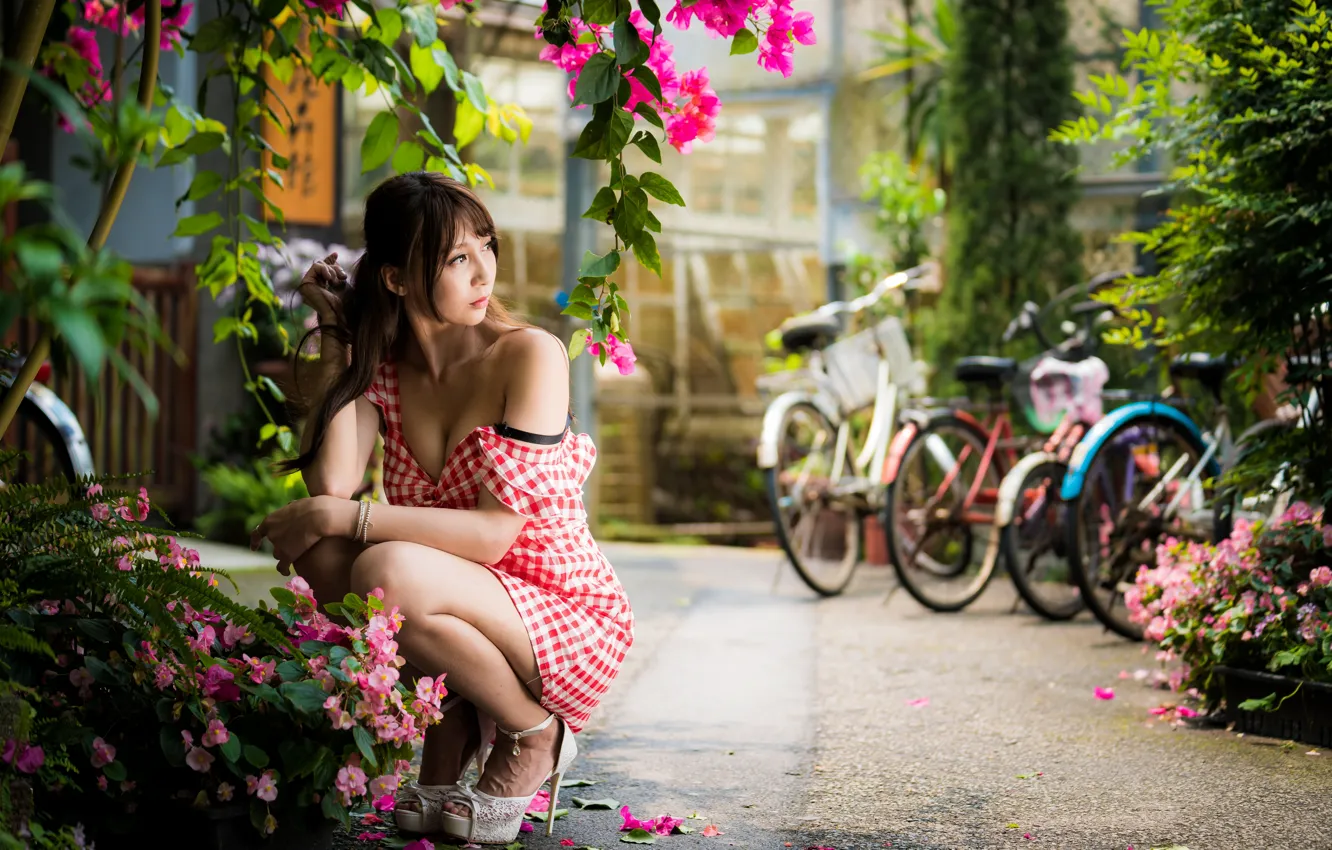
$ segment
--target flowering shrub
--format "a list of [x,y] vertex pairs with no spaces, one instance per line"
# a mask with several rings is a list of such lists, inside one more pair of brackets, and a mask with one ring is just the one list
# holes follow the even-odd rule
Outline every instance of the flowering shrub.
[[1133,620],[1145,626],[1145,638],[1160,645],[1162,660],[1180,659],[1183,663],[1170,682],[1175,688],[1196,687],[1215,705],[1220,695],[1211,673],[1216,665],[1275,672],[1316,681],[1332,681],[1332,535],[1332,524],[1325,524],[1323,512],[1297,503],[1268,528],[1238,520],[1232,536],[1216,545],[1170,542],[1158,547],[1156,568],[1142,568],[1125,598]]
[[365,803],[386,810],[426,726],[438,720],[444,681],[424,678],[407,688],[395,637],[404,620],[396,609],[385,610],[379,594],[348,597],[323,609],[346,624],[332,623],[299,576],[271,593],[277,605],[252,608],[235,602],[216,589],[222,573],[204,570],[197,553],[169,534],[140,525],[150,508],[146,493],[113,493],[96,483],[64,504],[50,504],[51,489],[16,484],[0,489],[0,601],[9,616],[0,629],[0,660],[11,672],[0,691],[18,720],[0,728],[0,772],[19,776],[30,785],[34,806],[26,812],[0,800],[0,839],[77,814],[83,823],[64,822],[62,836],[85,827],[94,837],[134,829],[136,811],[245,806],[255,828],[269,835],[290,819],[349,821],[348,808]]

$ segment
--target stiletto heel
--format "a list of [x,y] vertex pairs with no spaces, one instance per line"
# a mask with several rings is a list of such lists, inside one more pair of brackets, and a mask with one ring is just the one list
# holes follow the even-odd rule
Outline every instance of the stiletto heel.
[[[524,815],[537,792],[549,782],[551,789],[546,832],[551,836],[560,782],[567,769],[577,756],[577,744],[573,734],[563,720],[559,720],[561,735],[553,768],[544,780],[529,794],[519,797],[496,797],[482,791],[462,787],[449,793],[445,801],[470,809],[470,817],[457,815],[442,809],[440,818],[442,831],[446,834],[476,844],[508,844],[517,839]],[[552,714],[538,726],[519,732],[497,731],[513,741],[512,755],[521,755],[520,739],[546,730],[557,718]]]
[[554,814],[557,809],[558,799],[558,794],[562,778],[562,774],[557,772],[552,775],[549,780],[550,786],[549,805],[546,826],[546,834],[549,838],[553,833]]

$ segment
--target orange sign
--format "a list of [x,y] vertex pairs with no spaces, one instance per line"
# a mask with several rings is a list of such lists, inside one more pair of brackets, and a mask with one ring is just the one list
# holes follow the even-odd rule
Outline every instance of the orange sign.
[[[285,186],[268,185],[266,194],[283,212],[288,223],[327,226],[334,224],[337,210],[337,98],[341,91],[340,85],[321,82],[305,68],[297,66],[288,85],[283,83],[266,67],[266,80],[285,106],[285,110],[275,105],[275,111],[285,121],[289,111],[291,123],[286,134],[267,120],[262,125],[262,136],[276,153],[289,159],[289,168],[282,173]],[[266,156],[265,166],[272,167],[271,158]]]

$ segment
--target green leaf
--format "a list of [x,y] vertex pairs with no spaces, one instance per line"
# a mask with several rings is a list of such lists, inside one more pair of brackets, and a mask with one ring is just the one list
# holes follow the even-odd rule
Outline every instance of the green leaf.
[[575,359],[585,348],[588,342],[591,332],[586,329],[577,329],[572,335],[568,347],[568,353],[570,360]]
[[488,112],[489,108],[488,100],[481,82],[476,76],[464,70],[461,74],[463,89],[467,99],[473,107],[484,115]]
[[614,96],[622,79],[614,58],[610,53],[603,51],[594,55],[588,60],[579,76],[575,91],[575,97],[572,105],[595,104],[608,100]]
[[608,125],[606,138],[607,154],[614,156],[620,153],[626,145],[633,130],[634,121],[631,113],[625,110],[616,108],[613,113]]
[[594,317],[594,313],[592,308],[587,305],[574,302],[570,302],[561,313],[574,318],[591,321]]
[[123,782],[127,777],[127,769],[123,762],[119,761],[114,761],[103,766],[102,771],[109,780],[116,782]]
[[660,164],[662,162],[660,149],[657,141],[655,137],[648,133],[639,131],[633,138],[632,143],[638,147],[647,156],[654,161]]
[[1239,710],[1252,712],[1257,711],[1273,711],[1277,697],[1277,693],[1272,693],[1266,697],[1259,699],[1249,699],[1242,702],[1238,705]]
[[758,40],[756,35],[747,28],[741,28],[733,37],[730,52],[731,55],[740,55],[752,53],[758,49]]
[[612,224],[616,232],[626,243],[633,245],[644,227],[648,201],[647,195],[642,188],[634,187],[623,192],[620,202],[617,206]]
[[612,810],[616,809],[620,806],[619,802],[613,799],[607,798],[591,800],[575,796],[572,799],[573,803],[583,809],[592,810]]
[[305,674],[305,667],[301,662],[294,660],[287,660],[277,665],[276,671],[283,682],[293,682],[302,678]]
[[425,159],[425,152],[420,145],[412,141],[405,141],[399,145],[392,159],[392,169],[399,174],[418,171],[422,169]]
[[362,174],[378,168],[387,162],[397,143],[399,128],[398,117],[394,111],[386,111],[376,115],[372,121],[361,144]]
[[173,767],[182,767],[185,763],[184,743],[178,730],[171,726],[161,726],[159,733],[159,742],[167,762]]
[[661,272],[661,260],[655,239],[648,230],[644,229],[638,235],[634,241],[632,249],[635,256],[639,263],[660,276]]
[[235,40],[241,29],[240,20],[232,14],[205,21],[190,40],[189,49],[199,54],[215,53],[234,46]]
[[640,116],[660,129],[664,129],[664,123],[656,109],[646,103],[638,103],[634,109],[634,113]]
[[322,798],[321,803],[321,809],[326,819],[338,821],[349,820],[346,810],[340,805],[335,794],[329,793],[325,793]]
[[173,236],[196,236],[201,235],[221,226],[225,222],[218,212],[209,212],[201,214],[190,216],[179,221]]
[[605,223],[608,219],[609,214],[613,210],[617,200],[615,193],[608,187],[601,187],[594,198],[592,203],[581,217],[599,221]]
[[629,831],[621,835],[620,841],[625,843],[646,844],[650,844],[655,843],[655,835],[640,827]]
[[373,751],[374,741],[369,732],[362,725],[357,725],[353,727],[353,737],[357,746],[365,760],[372,767],[377,767],[377,760]]
[[460,71],[454,59],[442,41],[437,41],[432,52],[433,57],[443,70],[445,81],[451,90],[458,91],[461,87]]
[[663,96],[659,81],[654,71],[649,67],[645,65],[640,65],[632,70],[631,76],[640,83],[657,102],[663,101]]
[[593,277],[605,277],[610,275],[620,266],[620,253],[613,250],[604,255],[597,255],[590,251],[586,252],[584,258],[577,275],[578,278]]
[[242,757],[242,743],[238,736],[233,732],[229,732],[228,740],[219,747],[222,754],[231,762],[236,762]]
[[460,148],[464,147],[472,142],[480,135],[485,123],[485,113],[477,110],[472,104],[470,100],[463,100],[457,107],[455,114],[454,135],[456,144]]
[[444,69],[435,58],[436,50],[432,47],[424,47],[412,42],[409,53],[409,63],[413,73],[427,94],[433,93],[443,79],[445,73]]
[[651,24],[654,30],[654,34],[660,34],[662,30],[660,19],[660,10],[654,0],[640,0],[639,5],[644,18]]
[[369,37],[388,47],[392,47],[400,35],[403,29],[403,22],[401,14],[395,9],[377,9],[374,16],[378,22],[378,26],[372,26],[368,33]]
[[613,31],[613,41],[617,64],[624,68],[632,67],[642,61],[647,50],[634,26],[628,22],[627,17],[620,17],[614,22]]
[[543,812],[537,812],[529,813],[528,816],[532,820],[544,823],[548,820],[558,820],[566,817],[569,813],[569,809],[556,809],[553,813],[549,811]]
[[405,24],[415,39],[415,44],[421,47],[428,47],[438,39],[439,31],[435,16],[436,3],[426,3],[417,5],[407,5],[400,8]]
[[222,175],[212,171],[205,170],[196,173],[185,196],[186,200],[198,200],[212,193],[222,186],[224,181]]
[[258,747],[253,745],[245,745],[243,749],[244,760],[254,767],[261,770],[266,767],[270,762],[269,757],[265,751]]
[[582,20],[599,25],[610,25],[623,14],[627,16],[629,9],[628,0],[583,0],[581,6]]
[[658,200],[683,207],[685,203],[678,191],[670,181],[658,174],[651,172],[646,172],[639,178],[641,187]]

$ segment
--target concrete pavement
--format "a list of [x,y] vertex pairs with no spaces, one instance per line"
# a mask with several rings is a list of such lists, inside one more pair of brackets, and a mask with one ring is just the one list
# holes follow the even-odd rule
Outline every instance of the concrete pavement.
[[[614,798],[643,818],[698,813],[692,828],[714,824],[725,834],[658,837],[663,845],[760,847],[967,848],[1031,846],[1102,850],[1180,845],[1196,850],[1332,850],[1332,754],[1306,755],[1308,747],[1156,722],[1147,711],[1172,695],[1119,677],[1119,671],[1154,667],[1151,656],[1083,619],[1056,625],[1009,613],[1012,592],[1000,581],[968,612],[949,616],[927,613],[902,592],[891,595],[891,571],[864,567],[846,596],[816,600],[772,551],[609,545],[605,547],[634,601],[638,622],[637,642],[605,705],[580,740],[583,756],[571,775],[598,781],[594,787],[567,789],[561,797]],[[581,846],[608,848],[620,839],[618,812],[576,810],[556,823],[556,836],[527,835],[525,846],[547,850],[566,837]],[[246,599],[275,582],[276,573],[236,572]],[[1091,691],[1113,686],[1117,698],[1097,701]]]

